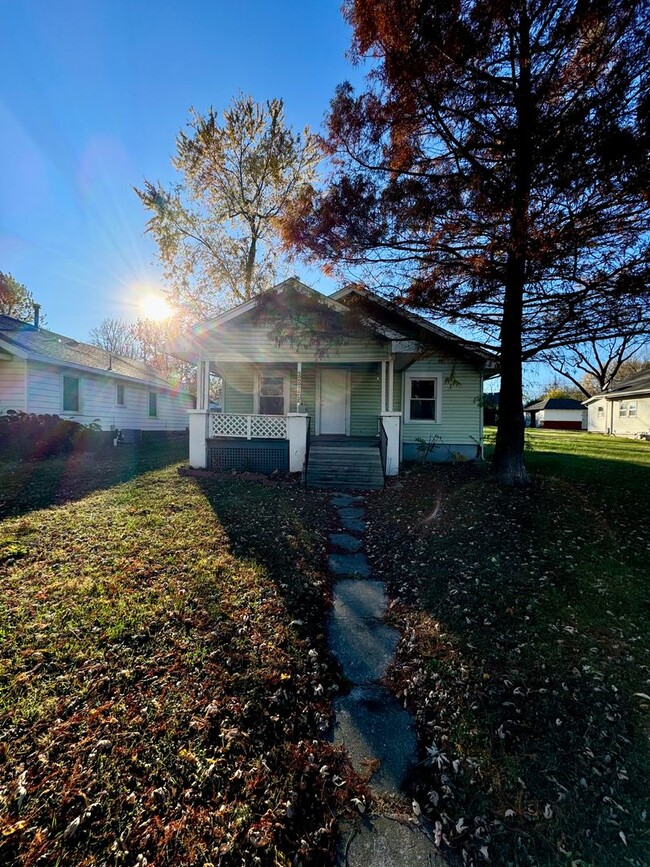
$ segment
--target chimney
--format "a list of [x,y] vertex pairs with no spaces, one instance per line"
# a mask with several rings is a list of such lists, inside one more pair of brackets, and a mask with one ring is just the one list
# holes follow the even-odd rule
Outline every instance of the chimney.
[[34,320],[33,324],[36,329],[40,328],[39,327],[40,315],[40,309],[41,305],[37,303],[33,303],[34,313]]

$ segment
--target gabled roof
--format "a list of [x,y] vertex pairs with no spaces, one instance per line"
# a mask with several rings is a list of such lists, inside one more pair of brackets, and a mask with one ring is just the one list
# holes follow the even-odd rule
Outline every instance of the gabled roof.
[[369,316],[377,319],[385,326],[396,328],[416,340],[430,340],[433,336],[437,345],[447,347],[490,366],[496,363],[496,356],[475,342],[469,341],[437,325],[424,317],[380,296],[365,288],[355,284],[350,284],[332,295],[331,298],[341,302],[357,300],[363,304]]
[[576,399],[554,397],[556,398],[549,398],[533,403],[529,404],[524,407],[525,412],[531,411],[535,412],[547,409],[560,410],[582,410],[582,402]]
[[594,395],[584,402],[587,404],[602,398],[609,400],[624,399],[633,395],[639,395],[650,394],[650,368],[634,374],[615,384],[607,390]]
[[[459,337],[424,318],[357,286],[349,286],[330,296],[324,295],[305,284],[296,277],[292,277],[271,288],[268,293],[279,294],[291,291],[300,293],[343,314],[348,312],[353,302],[360,301],[363,305],[360,310],[364,323],[378,338],[400,342],[411,341],[424,345],[428,344],[457,355],[464,356],[483,366],[492,367],[496,366],[495,356],[481,347]],[[230,323],[235,323],[237,318],[254,310],[261,296],[258,295],[209,320],[194,327],[186,338],[182,338],[171,347],[172,354],[187,358],[201,346],[202,338]]]
[[213,328],[226,323],[254,309],[261,295],[268,294],[277,294],[288,290],[292,290],[313,298],[341,312],[345,312],[345,307],[333,300],[333,296],[325,296],[302,282],[296,277],[291,277],[263,292],[210,319],[205,322],[193,327],[192,332],[199,335]]
[[161,377],[156,370],[139,360],[124,358],[92,345],[84,343],[48,330],[5,315],[0,314],[0,347],[19,357],[46,362],[62,366],[69,366],[96,371],[117,377],[136,380],[161,387],[172,388],[171,384]]

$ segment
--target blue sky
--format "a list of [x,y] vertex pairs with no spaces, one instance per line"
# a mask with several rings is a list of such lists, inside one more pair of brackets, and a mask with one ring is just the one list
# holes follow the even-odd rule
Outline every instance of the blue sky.
[[[186,122],[189,107],[223,109],[240,90],[260,101],[273,97],[283,97],[288,121],[295,128],[319,128],[336,85],[347,78],[359,81],[361,74],[345,60],[351,34],[340,13],[338,0],[272,0],[226,0],[174,2],[155,0],[0,0],[4,36],[0,67],[0,268],[28,286],[47,314],[49,328],[81,339],[106,316],[135,317],[138,288],[158,282],[154,243],[143,234],[147,215],[132,189],[146,179],[168,183],[175,175],[170,163],[176,134]],[[296,271],[325,291],[327,279],[297,266]]]

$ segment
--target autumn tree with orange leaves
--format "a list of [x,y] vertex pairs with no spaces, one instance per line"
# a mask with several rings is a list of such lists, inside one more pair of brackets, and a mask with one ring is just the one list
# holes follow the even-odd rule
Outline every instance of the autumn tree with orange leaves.
[[650,133],[648,0],[346,0],[343,13],[353,29],[352,59],[368,62],[367,88],[357,94],[349,83],[339,86],[331,106],[324,144],[334,166],[327,185],[308,189],[295,201],[284,223],[284,239],[316,261],[328,262],[341,271],[367,277],[372,286],[414,307],[477,329],[485,343],[499,351],[501,375],[500,411],[494,462],[499,479],[506,484],[526,484],[522,403],[522,363],[558,346],[580,343],[596,332],[603,338],[614,337],[648,314],[648,148]]

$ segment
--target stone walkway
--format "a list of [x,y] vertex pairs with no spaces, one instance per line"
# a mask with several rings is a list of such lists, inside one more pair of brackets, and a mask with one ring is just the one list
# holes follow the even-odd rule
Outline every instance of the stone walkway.
[[344,745],[356,770],[369,781],[374,794],[388,797],[399,806],[399,816],[375,814],[362,817],[356,825],[345,825],[340,835],[336,864],[344,867],[415,867],[447,864],[432,840],[425,823],[413,817],[410,805],[404,796],[403,785],[417,758],[417,741],[412,717],[380,682],[393,658],[399,637],[398,632],[384,623],[387,601],[383,582],[373,579],[371,568],[364,550],[364,535],[367,523],[364,497],[336,493],[331,499],[342,529],[330,535],[329,569],[334,578],[333,609],[328,622],[329,648],[338,661],[351,690],[334,701],[333,742]]

